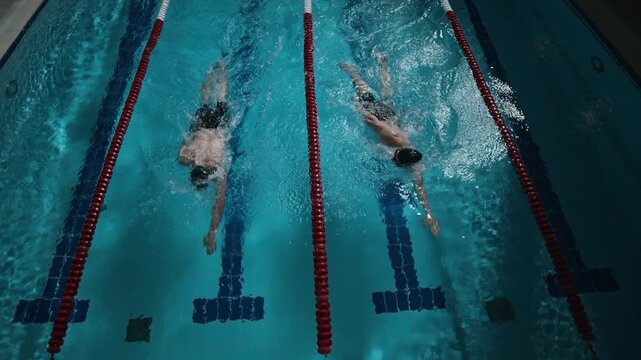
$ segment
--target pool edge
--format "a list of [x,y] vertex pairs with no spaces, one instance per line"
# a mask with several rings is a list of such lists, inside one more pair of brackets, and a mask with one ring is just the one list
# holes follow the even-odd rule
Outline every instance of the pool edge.
[[26,32],[27,32],[40,13],[49,0],[41,0],[40,4],[31,15],[27,21],[22,28],[11,42],[0,58],[0,70],[1,70],[21,41]]
[[565,0],[568,6],[603,45],[606,51],[611,55],[613,59],[630,79],[637,90],[641,91],[641,57],[637,54],[633,52],[625,50],[623,42],[630,42],[630,39],[634,37],[632,30],[625,25],[624,20],[615,16],[609,17],[613,14],[599,15],[596,7],[579,0]]

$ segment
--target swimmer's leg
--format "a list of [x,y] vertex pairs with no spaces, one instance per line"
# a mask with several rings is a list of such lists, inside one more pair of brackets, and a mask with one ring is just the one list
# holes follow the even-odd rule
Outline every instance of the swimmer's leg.
[[380,77],[381,87],[380,94],[382,102],[383,101],[389,104],[389,100],[392,94],[391,78],[388,66],[388,60],[386,55],[378,52],[375,52],[373,55],[379,64],[381,69]]
[[202,101],[204,105],[208,105],[209,104],[209,100],[211,93],[212,86],[214,74],[212,70],[209,70],[206,79],[201,88],[201,95]]
[[217,83],[218,87],[217,96],[217,101],[220,103],[226,103],[228,83],[227,76],[225,68],[225,64],[222,59],[217,62],[218,68],[218,74]]
[[341,69],[348,73],[352,80],[353,84],[356,89],[359,96],[363,95],[370,92],[369,86],[364,80],[356,71],[356,69],[354,65],[344,62],[339,64]]

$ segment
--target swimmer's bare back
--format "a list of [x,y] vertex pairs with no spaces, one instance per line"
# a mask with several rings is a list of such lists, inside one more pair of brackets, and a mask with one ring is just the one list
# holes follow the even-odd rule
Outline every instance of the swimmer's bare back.
[[207,129],[200,129],[193,134],[184,141],[179,151],[179,155],[178,160],[181,164],[189,166],[202,166],[208,169],[214,169],[220,166],[224,160],[227,152],[226,145],[226,141],[224,135],[218,131]]
[[371,128],[377,132],[382,143],[393,148],[401,148],[409,146],[410,144],[408,137],[400,128],[393,123],[388,121],[382,121],[366,109],[364,107],[357,98],[355,101],[355,106],[362,115],[365,121]]

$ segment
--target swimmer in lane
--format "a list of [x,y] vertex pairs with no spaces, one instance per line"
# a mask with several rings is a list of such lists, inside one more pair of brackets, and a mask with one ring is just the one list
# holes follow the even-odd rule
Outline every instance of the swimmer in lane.
[[371,91],[369,86],[357,72],[354,65],[342,62],[339,67],[346,72],[351,78],[356,91],[354,98],[355,107],[363,117],[366,123],[379,135],[380,141],[391,149],[393,154],[392,159],[398,166],[402,166],[412,173],[417,196],[425,210],[425,216],[423,223],[429,227],[430,231],[434,236],[438,236],[440,231],[438,223],[431,211],[424,185],[423,174],[425,167],[421,162],[422,154],[412,146],[406,133],[401,130],[397,124],[398,119],[397,114],[391,103],[390,98],[392,93],[391,80],[386,56],[379,53],[373,53],[381,68],[381,80],[380,99],[376,98]]
[[[221,219],[224,207],[227,182],[226,177],[229,163],[227,145],[229,119],[227,99],[227,80],[224,61],[219,60],[208,73],[201,90],[202,104],[195,114],[195,119],[179,150],[178,161],[181,165],[190,167],[190,182],[196,190],[203,190],[207,188],[209,182],[215,182],[217,186],[217,193],[215,203],[212,210],[212,215],[209,229],[203,241],[207,254],[212,254],[216,249],[216,232]],[[217,74],[217,90],[214,104],[210,105],[211,96],[214,78]]]

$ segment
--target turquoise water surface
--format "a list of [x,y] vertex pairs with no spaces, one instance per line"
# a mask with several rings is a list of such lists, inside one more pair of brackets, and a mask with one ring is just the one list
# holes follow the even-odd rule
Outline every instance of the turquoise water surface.
[[[316,341],[303,66],[302,2],[185,0],[172,2],[119,157],[77,298],[91,301],[86,320],[71,325],[58,359],[317,359]],[[315,59],[332,311],[333,359],[590,359],[575,330],[564,300],[550,298],[541,277],[552,269],[539,234],[498,135],[438,1],[367,1],[337,0],[314,3]],[[1,176],[2,205],[2,274],[0,322],[11,323],[19,299],[37,299],[46,285],[51,258],[75,201],[83,200],[72,189],[100,159],[89,159],[98,132],[95,119],[111,118],[100,111],[109,106],[123,107],[118,75],[130,82],[132,72],[125,59],[137,63],[157,7],[155,1],[112,1],[99,6],[51,0],[12,58],[26,57],[30,48],[35,69],[11,60],[1,71],[2,80],[21,78],[21,96],[3,102]],[[198,193],[191,188],[187,170],[176,162],[178,148],[200,103],[199,89],[210,66],[225,54],[233,129],[230,141],[233,156],[229,191],[216,254],[207,256],[202,245],[214,199],[213,187]],[[342,61],[352,62],[377,91],[379,70],[371,55],[375,50],[388,54],[400,124],[426,159],[425,181],[432,208],[441,225],[441,235],[435,239],[421,223],[422,210],[409,190],[409,175],[388,161],[374,134],[353,108],[351,81],[337,66]],[[44,359],[50,325],[12,323],[1,331],[0,351],[9,359]],[[398,262],[406,266],[400,273],[410,278],[414,268],[420,287],[431,289],[435,308],[444,297],[445,308],[414,310],[388,304],[387,313],[377,313],[376,293],[399,291]],[[247,320],[202,321],[202,307],[194,309],[194,298],[233,302],[250,300],[254,310]],[[489,77],[502,111],[517,121],[527,121],[508,83]],[[489,321],[485,302],[502,297],[509,299],[517,318],[499,325]],[[150,342],[124,342],[128,321],[140,317],[152,317]],[[405,242],[401,260],[395,258],[388,241],[404,238],[403,217],[412,243]],[[482,61],[481,49],[467,20],[462,19],[470,43]],[[123,42],[135,32],[140,38],[129,52]],[[60,31],[46,32],[57,20]],[[564,337],[546,336],[553,330]]]

